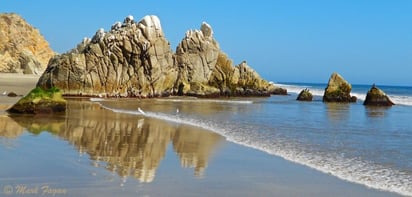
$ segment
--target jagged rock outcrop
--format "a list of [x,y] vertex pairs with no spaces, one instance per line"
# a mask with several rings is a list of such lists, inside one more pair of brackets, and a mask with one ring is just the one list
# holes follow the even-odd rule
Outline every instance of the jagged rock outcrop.
[[81,44],[75,49],[67,53],[52,58],[45,72],[38,81],[37,86],[46,88],[55,87],[61,88],[65,95],[89,96],[128,97],[150,97],[171,94],[173,90],[177,76],[177,68],[173,63],[173,53],[168,42],[165,38],[158,18],[155,16],[147,16],[137,23],[135,23],[130,15],[119,28],[119,23],[115,23],[110,31],[106,32],[102,29],[98,30],[92,39],[85,38]]
[[61,91],[55,88],[44,90],[37,87],[30,92],[24,97],[21,99],[9,109],[7,110],[9,113],[28,114],[48,114],[62,112],[66,111],[66,100],[62,96]]
[[0,72],[11,73],[37,74],[40,75],[45,69],[48,63],[49,59],[55,55],[52,49],[50,48],[48,43],[40,33],[38,29],[36,29],[26,22],[23,18],[16,14],[10,13],[11,14],[6,13],[4,14],[0,14],[0,66]]
[[56,87],[61,88],[65,95],[89,96],[126,97],[154,97],[172,95],[214,96],[229,95],[233,96],[240,95],[254,96],[259,95],[268,95],[272,93],[287,92],[283,89],[278,88],[264,80],[244,62],[235,67],[227,57],[220,49],[218,43],[213,37],[213,31],[210,25],[206,23],[202,23],[200,30],[191,30],[187,32],[185,37],[177,47],[176,54],[173,54],[169,43],[164,36],[159,19],[155,16],[145,16],[140,22],[136,23],[132,16],[128,16],[123,23],[117,22],[113,24],[109,33],[100,28],[92,39],[85,38],[76,48],[51,60],[45,72],[38,81],[37,86],[45,88]]
[[368,91],[364,102],[363,105],[376,106],[390,106],[394,105],[394,104],[386,94],[385,92],[373,85],[369,91]]
[[210,25],[204,22],[203,22],[200,30],[191,30],[187,31],[184,39],[180,43],[177,47],[176,52],[176,56],[179,67],[180,75],[180,80],[186,83],[195,82],[204,83],[208,82],[211,75],[216,65],[216,64],[220,50],[219,45],[213,37],[213,32]]
[[313,97],[312,93],[308,90],[310,89],[305,88],[307,89],[302,90],[299,94],[297,98],[297,100],[302,101],[312,101]]
[[258,73],[254,70],[244,61],[240,64],[235,66],[225,53],[221,51],[218,43],[213,36],[213,31],[210,25],[203,21],[200,30],[191,30],[187,31],[185,37],[176,48],[176,58],[179,69],[179,77],[177,82],[179,95],[208,96],[267,96],[271,94],[286,94],[286,90],[276,87],[260,77]]
[[333,73],[330,78],[327,86],[325,90],[323,98],[323,102],[356,102],[357,98],[355,96],[351,96],[350,94],[352,87],[342,76],[337,73]]

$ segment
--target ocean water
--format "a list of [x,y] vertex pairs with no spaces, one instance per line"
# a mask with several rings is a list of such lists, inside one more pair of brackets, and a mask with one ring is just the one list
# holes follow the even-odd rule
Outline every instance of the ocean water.
[[[104,108],[119,114],[129,114],[164,120],[170,122],[200,127],[218,133],[230,141],[265,152],[337,177],[341,179],[360,184],[372,188],[396,193],[412,197],[412,123],[412,87],[377,86],[387,93],[396,105],[391,107],[368,107],[361,105],[370,86],[358,85],[353,85],[352,94],[358,97],[358,102],[345,104],[333,103],[322,103],[322,97],[325,84],[310,84],[284,83],[279,85],[287,89],[290,94],[286,96],[274,96],[267,98],[198,99],[192,98],[171,98],[147,100],[128,100],[92,99],[93,102],[98,103]],[[315,97],[313,102],[300,102],[295,100],[299,92],[305,88],[309,88]]]

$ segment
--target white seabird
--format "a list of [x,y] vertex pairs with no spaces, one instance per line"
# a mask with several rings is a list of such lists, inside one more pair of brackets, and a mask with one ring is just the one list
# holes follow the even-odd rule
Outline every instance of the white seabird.
[[139,106],[138,110],[140,113],[144,115],[145,113]]

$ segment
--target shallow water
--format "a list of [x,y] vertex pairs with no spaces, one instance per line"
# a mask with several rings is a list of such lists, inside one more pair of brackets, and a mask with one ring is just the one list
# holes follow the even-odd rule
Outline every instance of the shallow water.
[[[135,196],[208,196],[212,195],[225,196],[270,196],[274,194],[282,196],[345,196],[348,189],[353,196],[396,196],[395,194],[371,190],[363,186],[342,182],[336,178],[289,163],[260,151],[276,155],[350,181],[376,188],[406,194],[410,189],[410,161],[408,145],[411,127],[404,122],[410,109],[404,106],[388,108],[365,108],[359,104],[340,105],[317,102],[307,103],[296,102],[293,95],[267,98],[212,100],[182,98],[144,100],[126,99],[94,99],[94,102],[70,100],[66,115],[49,117],[9,116],[0,113],[0,154],[2,158],[0,165],[0,184],[2,188],[12,187],[12,196],[23,196],[35,191],[38,196],[45,191],[67,196]],[[236,143],[257,149],[251,149],[225,142],[225,138]],[[403,144],[401,148],[395,144]]]
[[383,86],[385,90],[398,104],[392,107],[366,107],[362,105],[362,91],[367,92],[369,86],[354,86],[353,94],[357,95],[359,99],[358,103],[345,104],[321,102],[322,90],[320,86],[291,84],[284,86],[297,92],[309,86],[316,95],[314,102],[299,102],[295,100],[297,95],[293,93],[287,96],[273,96],[269,98],[214,100],[193,99],[189,101],[185,99],[162,99],[136,102],[132,104],[125,102],[121,103],[108,100],[97,102],[106,108],[118,113],[142,115],[138,108],[144,111],[144,116],[201,127],[221,134],[230,141],[266,152],[335,176],[348,181],[365,185],[369,187],[411,196],[412,192],[412,126],[409,122],[411,118],[412,107],[409,103],[412,99],[412,88]]

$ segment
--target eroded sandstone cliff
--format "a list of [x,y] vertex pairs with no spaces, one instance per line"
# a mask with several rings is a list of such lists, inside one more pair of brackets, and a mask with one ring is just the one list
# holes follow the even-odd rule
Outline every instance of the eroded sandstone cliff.
[[39,30],[33,27],[24,20],[23,18],[16,14],[10,13],[5,14],[0,14],[0,72],[11,73],[40,74],[44,71],[50,58],[55,55],[52,49],[50,48],[48,43],[40,33]]

